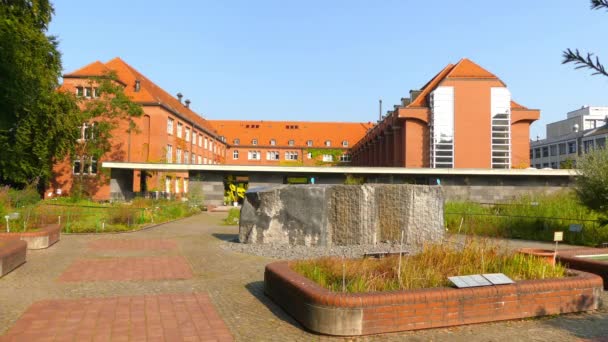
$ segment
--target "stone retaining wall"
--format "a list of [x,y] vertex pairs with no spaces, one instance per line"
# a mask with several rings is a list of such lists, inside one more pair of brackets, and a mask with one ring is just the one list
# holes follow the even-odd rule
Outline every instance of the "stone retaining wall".
[[24,232],[18,232],[0,233],[0,240],[6,240],[19,239],[27,242],[27,249],[42,249],[47,248],[59,241],[61,229],[59,224],[50,224],[42,227],[38,231]]
[[593,310],[598,308],[603,285],[601,278],[593,274],[577,271],[571,271],[573,276],[559,279],[520,281],[515,284],[461,289],[449,288],[441,288],[405,291],[346,294],[330,292],[292,270],[288,262],[282,261],[267,265],[265,270],[264,291],[274,301],[309,330],[323,334],[345,336],[363,335],[451,326]]
[[26,262],[27,242],[20,240],[4,240],[0,242],[0,277],[1,277],[13,270],[22,264]]

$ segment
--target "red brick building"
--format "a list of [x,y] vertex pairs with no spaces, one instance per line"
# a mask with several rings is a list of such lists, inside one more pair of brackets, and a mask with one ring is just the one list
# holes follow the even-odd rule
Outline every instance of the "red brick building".
[[410,91],[410,98],[402,98],[402,103],[396,106],[362,139],[351,150],[352,164],[362,166],[425,167],[440,168],[521,168],[529,166],[529,125],[540,117],[540,110],[529,109],[513,101],[505,83],[493,74],[468,59],[463,59],[454,65],[449,64],[419,90]]
[[[106,63],[97,61],[64,76],[63,91],[70,91],[80,96],[94,98],[97,92],[90,79],[114,72],[125,93],[143,107],[144,115],[134,119],[139,132],[128,134],[126,122],[113,132],[112,151],[101,159],[107,161],[206,164],[315,166],[349,164],[356,166],[374,166],[452,168],[509,168],[529,166],[529,125],[539,118],[539,110],[528,109],[514,102],[504,82],[468,59],[464,59],[454,65],[449,64],[419,90],[414,91],[377,123],[269,121],[246,121],[206,120],[189,108],[190,100],[182,100],[182,94],[172,96],[118,57]],[[55,175],[47,192],[69,194],[80,165],[84,163],[84,175],[94,187],[91,195],[96,199],[108,199],[110,195],[110,184],[98,175],[97,161],[85,156],[76,156],[57,163],[54,168]],[[180,193],[188,191],[188,172],[160,172],[149,174],[142,180],[140,171],[133,171],[132,191],[153,190]],[[87,123],[82,126],[82,138],[78,143],[86,140]]]

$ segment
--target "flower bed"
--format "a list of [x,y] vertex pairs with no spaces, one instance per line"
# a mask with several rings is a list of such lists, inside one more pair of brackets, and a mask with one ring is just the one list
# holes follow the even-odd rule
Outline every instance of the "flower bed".
[[603,284],[601,278],[595,275],[578,271],[571,271],[572,276],[560,279],[528,280],[509,285],[494,286],[462,289],[444,288],[386,292],[350,293],[331,292],[292,270],[288,262],[282,261],[266,265],[264,292],[273,300],[308,329],[322,334],[346,336],[362,335],[459,325],[592,310],[597,309]]
[[26,262],[26,258],[27,242],[17,239],[12,240],[0,240],[0,277],[1,277],[13,270],[22,264]]
[[49,224],[43,226],[35,231],[0,233],[0,240],[22,240],[27,242],[27,249],[42,249],[47,248],[59,241],[61,229],[59,224]]
[[561,263],[566,265],[570,268],[595,274],[602,277],[604,282],[604,288],[608,290],[608,261],[604,260],[594,260],[593,258],[583,257],[579,257],[582,255],[586,256],[601,255],[608,255],[608,249],[592,248],[580,248],[575,249],[558,251],[557,260]]

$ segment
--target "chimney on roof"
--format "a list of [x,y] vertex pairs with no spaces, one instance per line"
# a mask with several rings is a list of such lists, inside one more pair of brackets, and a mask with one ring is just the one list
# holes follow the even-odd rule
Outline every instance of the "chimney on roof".
[[410,98],[401,98],[401,102],[403,107],[405,107],[411,103]]
[[135,80],[135,86],[134,90],[135,92],[139,92],[140,90],[141,85],[140,80]]
[[177,95],[177,97],[180,103],[182,102],[183,94],[180,92],[178,92]]
[[382,120],[382,101],[383,100],[379,99],[379,121]]
[[410,90],[410,98],[411,102],[415,101],[416,99],[422,92],[421,90]]
[[189,106],[191,102],[189,99],[186,99],[185,102],[185,107],[188,108],[189,108]]

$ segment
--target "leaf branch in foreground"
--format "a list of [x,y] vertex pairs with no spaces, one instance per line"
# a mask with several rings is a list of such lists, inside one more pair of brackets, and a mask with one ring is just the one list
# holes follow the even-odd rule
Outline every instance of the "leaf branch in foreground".
[[591,75],[601,75],[608,76],[608,73],[600,62],[598,57],[591,53],[587,53],[587,56],[585,57],[580,53],[578,49],[574,50],[568,49],[563,52],[563,59],[562,64],[573,63],[576,65],[576,69],[586,68],[590,69],[594,71]]

